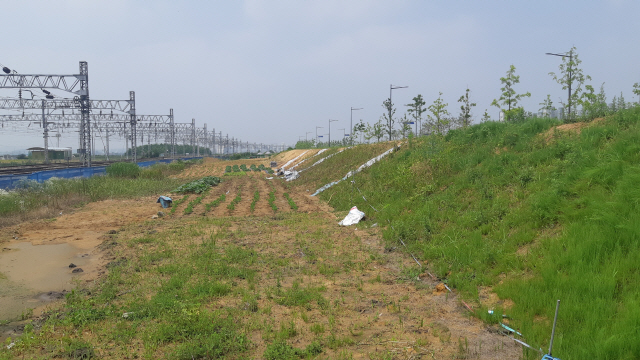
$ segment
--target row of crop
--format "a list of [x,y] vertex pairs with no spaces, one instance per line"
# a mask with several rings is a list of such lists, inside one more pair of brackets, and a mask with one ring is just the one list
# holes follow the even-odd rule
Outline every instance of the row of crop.
[[194,207],[201,203],[204,198],[208,195],[209,191],[210,190],[206,190],[203,194],[191,201],[183,211],[183,214],[187,215],[192,213]]
[[285,192],[284,194],[283,194],[285,198],[286,198],[289,205],[292,210],[296,211],[298,208],[298,207],[294,201],[290,196],[289,194]]
[[271,186],[271,191],[269,192],[268,201],[268,202],[274,213],[277,212],[278,208],[275,203],[275,194],[276,190],[274,186],[271,182],[269,182],[270,188]]
[[216,207],[220,204],[226,200],[226,195],[223,193],[215,200],[205,205],[205,212],[209,212],[211,209]]
[[174,214],[178,206],[187,200],[189,200],[188,199],[190,195],[188,194],[186,195],[180,199],[177,200],[173,202],[170,214]]
[[235,164],[236,165],[227,165],[225,169],[225,174],[228,174],[255,171],[254,172],[260,171],[264,171],[269,174],[274,174],[273,170],[269,168],[264,166],[264,164],[261,164],[257,166],[255,164],[251,164],[249,168],[244,164],[239,165]]
[[233,211],[235,209],[235,205],[238,204],[241,200],[241,196],[242,186],[240,186],[238,190],[238,192],[235,198],[228,204],[227,209],[229,209],[229,211]]
[[250,210],[252,214],[253,213],[255,209],[255,207],[257,203],[260,199],[260,195],[259,190],[255,189],[254,194],[252,202],[250,206]]

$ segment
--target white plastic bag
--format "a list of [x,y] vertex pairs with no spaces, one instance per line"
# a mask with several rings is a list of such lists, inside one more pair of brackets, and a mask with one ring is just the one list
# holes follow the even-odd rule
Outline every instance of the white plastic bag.
[[355,224],[357,224],[365,215],[365,213],[359,210],[358,210],[356,206],[355,206],[350,209],[350,210],[348,214],[343,220],[339,222],[339,225],[344,226],[349,226]]

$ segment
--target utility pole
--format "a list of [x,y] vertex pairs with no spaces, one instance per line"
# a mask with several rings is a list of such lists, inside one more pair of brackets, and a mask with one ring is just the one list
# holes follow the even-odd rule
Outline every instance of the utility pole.
[[106,160],[109,161],[110,150],[109,147],[109,129],[107,126],[105,133],[106,131]]
[[44,163],[48,163],[49,162],[48,151],[48,128],[46,119],[45,114],[45,101],[43,98],[42,103],[42,124],[44,132]]
[[331,133],[330,126],[331,122],[335,122],[339,120],[335,120],[329,119],[329,132],[328,130],[329,134],[327,135],[329,135],[328,139],[329,143],[328,141],[329,146],[327,147],[331,147],[331,135],[330,137]]
[[123,123],[124,132],[125,142],[125,159],[129,160],[129,143],[130,137],[127,128],[127,122]]
[[568,70],[568,75],[567,73],[568,81],[568,103],[567,101],[568,109],[568,114],[567,119],[571,119],[571,93],[572,75],[573,65],[574,65],[572,61],[572,53],[573,49],[571,49],[568,56],[566,53],[564,54],[546,53],[546,55],[550,55],[557,56],[564,58],[569,57]]
[[352,119],[353,111],[356,110],[361,110],[364,108],[355,108],[351,107],[350,125],[350,130],[349,135],[351,136],[353,132],[353,128]]
[[195,120],[196,119],[192,118],[191,131],[191,139],[190,139],[192,151],[190,152],[195,153],[196,153],[195,144],[196,146],[196,135],[195,124]]
[[176,142],[175,135],[175,127],[173,109],[170,109],[170,127],[171,135],[170,133],[171,143],[171,157],[174,158],[176,157],[175,140]]
[[324,127],[320,127],[316,126],[316,148],[318,144],[318,136],[317,131],[319,128],[323,128]]
[[129,112],[130,116],[130,120],[132,139],[132,154],[133,162],[136,163],[137,161],[137,122],[135,108],[135,92],[130,90],[130,108]]
[[390,87],[389,108],[388,110],[389,112],[388,126],[389,130],[389,141],[391,141],[392,131],[392,109],[393,105],[392,100],[392,90],[396,89],[407,88],[409,87],[407,86],[393,86],[391,83]]

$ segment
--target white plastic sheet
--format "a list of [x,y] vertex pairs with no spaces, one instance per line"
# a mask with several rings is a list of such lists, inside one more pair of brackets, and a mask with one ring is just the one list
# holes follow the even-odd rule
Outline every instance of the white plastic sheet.
[[389,154],[394,151],[395,147],[390,149],[368,161],[357,169],[353,171],[348,172],[342,179],[332,182],[323,186],[315,191],[311,196],[315,196],[329,188],[335,185],[344,180],[346,180],[350,177],[360,172],[366,168],[372,166],[373,164]]
[[285,169],[286,171],[287,166],[292,163],[299,159],[301,157],[305,155],[309,150],[306,150],[298,156],[293,159],[290,160],[281,167],[280,169],[284,171]]
[[365,216],[365,213],[359,210],[358,210],[356,206],[355,206],[350,209],[350,210],[348,214],[343,220],[339,222],[339,225],[344,226],[348,226],[356,224]]
[[294,170],[289,171],[289,170],[285,171],[284,172],[284,176],[286,180],[287,181],[291,181],[297,179],[299,176],[299,172]]

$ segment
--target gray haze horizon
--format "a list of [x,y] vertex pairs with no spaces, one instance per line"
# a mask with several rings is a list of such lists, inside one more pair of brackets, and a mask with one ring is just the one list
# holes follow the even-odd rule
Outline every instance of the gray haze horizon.
[[[91,99],[128,99],[129,91],[135,91],[137,114],[168,114],[173,107],[176,122],[195,122],[246,142],[294,145],[300,137],[312,139],[318,125],[320,134],[326,134],[329,119],[340,120],[331,124],[331,138],[341,138],[343,128],[349,133],[350,107],[365,109],[353,112],[353,120],[374,124],[383,113],[382,102],[389,97],[389,84],[409,87],[392,92],[398,118],[404,114],[413,97],[421,93],[429,106],[441,92],[451,114],[459,114],[458,99],[469,87],[475,124],[486,110],[496,120],[500,110],[489,103],[500,96],[500,79],[513,63],[521,82],[513,87],[519,93],[531,92],[532,96],[521,101],[526,111],[537,112],[548,93],[556,105],[568,95],[547,73],[557,72],[561,59],[544,53],[563,53],[576,46],[584,73],[590,75],[596,92],[603,83],[609,101],[622,93],[627,101],[638,102],[631,86],[640,81],[637,16],[640,12],[640,2],[630,0],[505,2],[501,1],[336,1],[251,0],[239,1],[136,1],[132,0],[90,1],[73,0],[45,1],[25,0],[3,3],[3,42],[0,63],[23,74],[77,74],[79,61],[88,61]],[[36,124],[15,127],[5,123],[0,129],[0,154],[22,152],[27,148],[44,144]],[[60,138],[60,146],[78,147],[77,133],[67,132]],[[0,97],[17,97],[17,89],[0,89]],[[111,142],[112,153],[125,149],[122,140]],[[95,139],[97,153],[103,152],[103,140]],[[56,138],[50,138],[50,146],[57,146]],[[18,112],[1,110],[0,114],[14,114]]]

